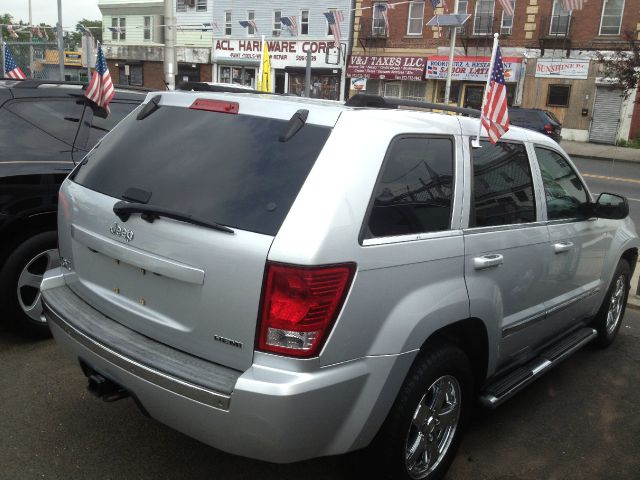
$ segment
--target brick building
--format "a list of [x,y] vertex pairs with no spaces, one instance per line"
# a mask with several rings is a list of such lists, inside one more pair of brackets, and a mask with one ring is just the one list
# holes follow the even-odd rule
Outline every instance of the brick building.
[[[510,105],[539,108],[552,111],[564,125],[562,137],[582,141],[589,140],[610,143],[636,133],[631,129],[635,94],[626,99],[600,76],[600,67],[594,59],[596,51],[607,52],[626,47],[625,32],[636,34],[640,23],[640,0],[589,0],[581,11],[567,11],[562,0],[512,0],[515,14],[511,17],[505,14],[499,2],[494,0],[459,0],[459,12],[469,13],[470,19],[457,32],[451,102],[463,106],[478,108],[482,100],[491,51],[493,33],[500,33]],[[453,8],[454,0],[450,0],[434,11],[430,2],[393,0],[387,1],[364,0],[356,2],[353,54],[346,73],[353,78],[366,77],[366,88],[369,93],[433,101],[443,101],[451,28],[424,25],[436,14],[446,13],[446,7]],[[640,112],[636,112],[636,122],[640,127]]]

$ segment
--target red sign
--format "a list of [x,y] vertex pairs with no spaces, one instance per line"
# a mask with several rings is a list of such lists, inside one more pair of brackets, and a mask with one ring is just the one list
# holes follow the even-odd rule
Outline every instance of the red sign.
[[361,56],[355,55],[350,57],[347,72],[347,77],[362,77],[372,79],[399,80],[408,80],[419,81],[423,79],[426,62],[426,58],[422,57],[394,56]]

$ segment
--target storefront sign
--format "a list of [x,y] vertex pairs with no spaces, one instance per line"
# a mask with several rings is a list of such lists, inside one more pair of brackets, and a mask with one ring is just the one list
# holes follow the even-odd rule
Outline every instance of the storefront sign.
[[[271,63],[273,68],[280,69],[286,66],[295,66],[304,67],[306,63],[307,52],[312,51],[312,68],[341,68],[341,66],[326,63],[327,53],[336,48],[333,41],[299,41],[277,40],[267,40]],[[261,41],[250,39],[239,40],[227,39],[214,39],[214,51],[213,60],[219,64],[237,61],[259,61],[261,57]]]
[[351,88],[352,90],[361,91],[366,91],[366,89],[367,79],[363,77],[355,77],[351,79]]
[[[82,67],[82,52],[76,51],[64,51],[64,66]],[[44,63],[49,64],[59,64],[58,50],[45,50],[45,59]]]
[[542,78],[554,78],[577,79],[587,79],[589,71],[589,60],[553,59],[539,59],[537,60],[535,77]]
[[[452,69],[452,79],[455,81],[477,81],[486,82],[489,74],[490,61],[490,57],[455,57]],[[433,56],[428,58],[425,71],[425,79],[446,79],[448,70],[448,57],[442,56]],[[516,82],[519,80],[522,67],[522,58],[503,58],[505,82]]]
[[350,58],[347,70],[347,77],[362,77],[372,79],[399,80],[411,80],[418,81],[423,80],[423,76],[426,62],[426,58],[420,57],[390,56],[361,56],[355,55]]

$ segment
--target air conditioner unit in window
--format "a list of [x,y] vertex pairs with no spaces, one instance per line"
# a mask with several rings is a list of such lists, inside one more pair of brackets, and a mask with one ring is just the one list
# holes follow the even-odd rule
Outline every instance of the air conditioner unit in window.
[[184,5],[187,7],[191,8],[195,8],[196,4],[196,0],[183,0]]

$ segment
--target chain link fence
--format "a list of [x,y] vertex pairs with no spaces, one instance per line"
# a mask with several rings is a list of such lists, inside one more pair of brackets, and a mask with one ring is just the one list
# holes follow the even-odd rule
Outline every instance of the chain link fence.
[[[9,48],[17,64],[28,78],[46,80],[60,80],[59,67],[59,54],[57,42],[33,42],[6,42],[7,47]],[[86,72],[76,68],[73,69],[65,68],[65,80],[76,81],[86,81]],[[0,66],[4,66],[4,50],[0,48]]]

